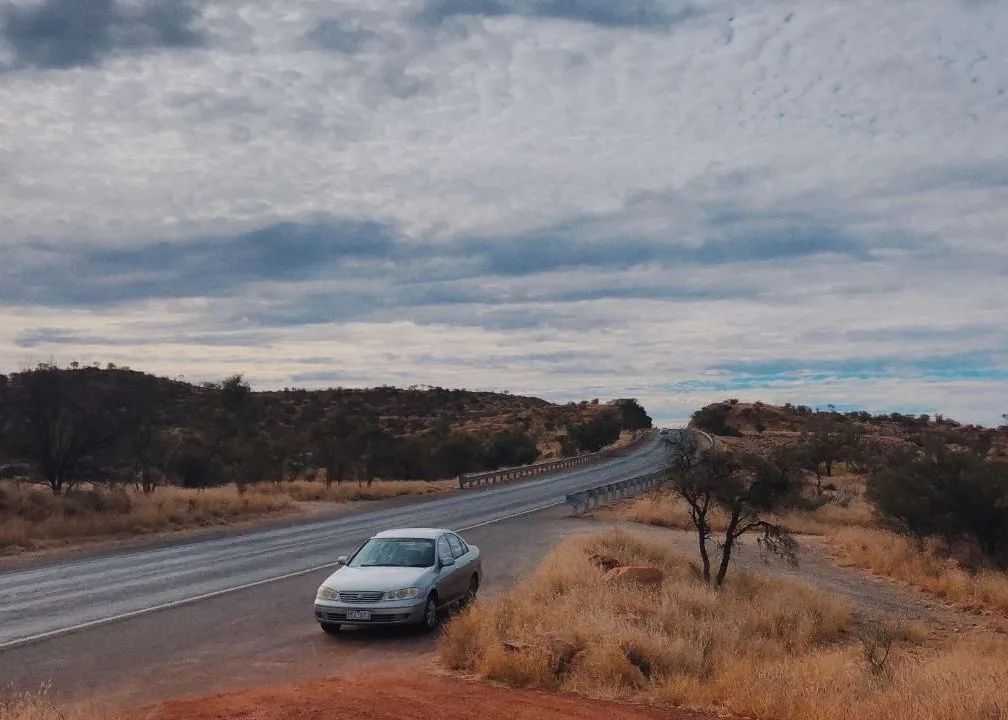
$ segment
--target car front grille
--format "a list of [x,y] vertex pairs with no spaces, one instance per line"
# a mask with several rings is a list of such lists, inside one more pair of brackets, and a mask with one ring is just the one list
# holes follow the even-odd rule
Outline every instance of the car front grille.
[[[397,614],[390,614],[372,615],[370,619],[366,621],[354,620],[353,623],[373,623],[377,624],[386,623],[405,622],[411,619],[410,613],[399,613]],[[342,612],[317,612],[316,616],[319,621],[342,623],[347,622],[346,613]]]
[[378,603],[382,598],[384,593],[379,591],[345,592],[340,591],[339,596],[340,602],[351,603]]

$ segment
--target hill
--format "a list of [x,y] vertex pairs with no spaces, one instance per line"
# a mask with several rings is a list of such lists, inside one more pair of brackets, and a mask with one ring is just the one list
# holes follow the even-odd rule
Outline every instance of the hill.
[[426,480],[597,449],[616,440],[621,431],[650,426],[650,419],[634,400],[557,405],[535,397],[434,387],[255,391],[237,374],[219,383],[196,385],[125,368],[41,365],[31,370],[0,377],[0,462],[7,476],[22,475],[46,481],[57,494],[79,482],[155,484],[165,482],[192,487],[289,479],[321,471],[329,483],[351,478],[369,482],[376,478]]
[[757,401],[748,403],[732,399],[708,405],[696,411],[692,417],[692,424],[713,434],[728,437],[744,437],[754,442],[760,438],[814,433],[841,426],[848,432],[871,440],[874,444],[896,446],[906,443],[920,446],[929,440],[940,440],[944,445],[982,451],[996,458],[1008,458],[1008,425],[994,428],[971,424],[963,424],[941,415],[912,415],[899,413],[873,414],[866,411],[841,412],[829,407],[825,410],[790,404],[775,406]]

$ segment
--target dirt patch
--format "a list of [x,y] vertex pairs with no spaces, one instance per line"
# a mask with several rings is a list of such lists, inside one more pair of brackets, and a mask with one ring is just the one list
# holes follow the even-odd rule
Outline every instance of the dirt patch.
[[706,720],[715,717],[672,708],[590,700],[578,696],[510,689],[490,684],[425,672],[345,677],[293,685],[222,694],[200,699],[168,702],[128,713],[128,720],[223,720],[230,717],[248,720],[310,720],[341,717],[346,720],[401,720],[405,718],[437,717],[441,720],[480,720],[503,717],[513,720],[595,720],[600,717],[615,720]]

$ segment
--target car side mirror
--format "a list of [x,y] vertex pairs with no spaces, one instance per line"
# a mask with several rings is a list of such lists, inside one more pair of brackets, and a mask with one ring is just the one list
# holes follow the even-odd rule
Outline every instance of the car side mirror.
[[337,558],[336,563],[338,566],[342,567],[347,565],[349,560],[347,556],[341,556]]
[[451,566],[455,564],[455,560],[453,557],[441,558],[441,563],[442,567]]

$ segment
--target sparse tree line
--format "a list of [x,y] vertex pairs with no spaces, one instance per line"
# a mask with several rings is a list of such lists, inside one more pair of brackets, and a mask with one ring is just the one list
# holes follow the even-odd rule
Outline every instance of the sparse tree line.
[[[1008,570],[1008,462],[992,452],[996,435],[1008,426],[995,430],[921,417],[909,422],[903,415],[901,424],[910,429],[904,442],[885,442],[864,432],[863,423],[881,416],[892,422],[892,416],[808,411],[803,431],[761,453],[717,448],[699,452],[688,436],[672,445],[670,479],[674,492],[687,503],[698,538],[702,577],[710,583],[722,585],[736,541],[746,532],[758,532],[762,549],[793,561],[796,545],[785,529],[772,520],[776,511],[789,509],[810,510],[828,503],[849,501],[829,480],[839,462],[866,476],[866,496],[882,520],[891,528],[922,543],[926,538],[940,538],[949,551],[974,548],[984,564]],[[694,424],[718,435],[741,435],[728,423],[730,402],[704,407],[693,415]],[[728,517],[727,530],[715,540],[721,557],[714,572],[707,542],[713,538],[709,517],[716,508]]]
[[[487,395],[462,390],[377,388],[369,391],[309,391],[297,389],[274,393],[254,393],[241,375],[198,386],[113,366],[60,368],[45,363],[33,369],[0,377],[0,464],[8,477],[27,477],[47,484],[55,494],[63,494],[82,482],[113,485],[131,483],[148,493],[165,481],[188,487],[205,487],[235,482],[241,490],[252,482],[281,482],[303,476],[318,477],[328,485],[349,482],[370,483],[374,478],[426,480],[534,462],[539,456],[538,444],[525,428],[514,426],[481,436],[452,426],[468,417],[474,402]],[[564,452],[590,452],[614,441],[622,430],[650,426],[650,420],[635,400],[621,400],[594,419],[567,425]],[[420,431],[401,431],[402,417],[423,426]],[[380,413],[394,411],[391,421]]]

